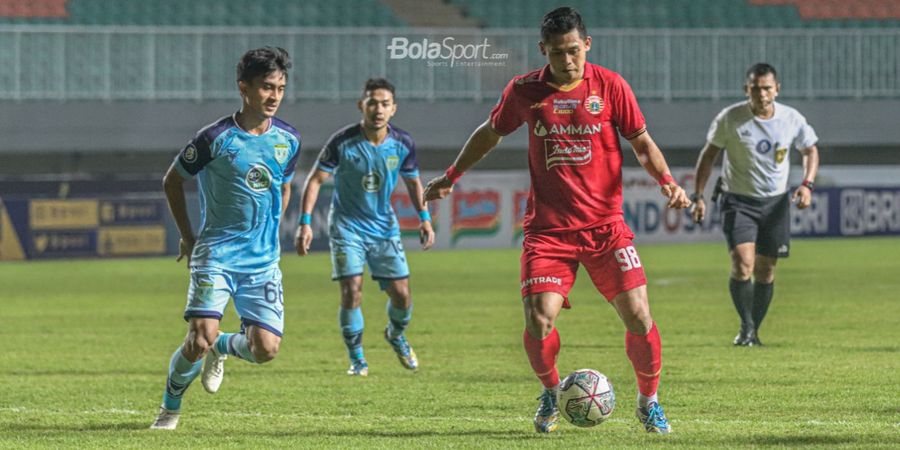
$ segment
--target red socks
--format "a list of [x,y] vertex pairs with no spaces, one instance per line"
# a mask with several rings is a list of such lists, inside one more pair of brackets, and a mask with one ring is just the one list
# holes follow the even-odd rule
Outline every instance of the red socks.
[[626,330],[625,345],[627,355],[631,361],[635,371],[639,392],[644,395],[649,397],[656,394],[661,370],[661,341],[655,322],[647,335],[638,335]]
[[556,365],[556,361],[560,346],[560,340],[557,330],[554,328],[550,334],[543,339],[538,339],[533,337],[525,330],[523,336],[524,346],[533,370],[542,383],[547,388],[552,388],[558,385],[560,381]]
[[[625,345],[627,354],[634,368],[640,393],[649,397],[656,394],[661,370],[661,342],[657,327],[654,323],[648,335],[639,335],[626,331]],[[544,339],[537,339],[530,335],[526,330],[523,334],[523,341],[525,349],[534,372],[546,388],[552,388],[558,385],[560,380],[556,366],[556,360],[560,347],[560,340],[556,328]]]

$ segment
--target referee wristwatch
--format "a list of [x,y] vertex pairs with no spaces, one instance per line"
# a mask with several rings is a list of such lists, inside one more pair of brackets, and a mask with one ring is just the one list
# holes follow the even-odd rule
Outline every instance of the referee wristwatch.
[[702,193],[700,194],[694,193],[692,194],[691,194],[689,198],[690,198],[691,202],[695,203],[699,200],[704,200],[704,197]]
[[801,186],[807,187],[811,192],[814,190],[814,182],[809,180],[804,180],[801,184]]

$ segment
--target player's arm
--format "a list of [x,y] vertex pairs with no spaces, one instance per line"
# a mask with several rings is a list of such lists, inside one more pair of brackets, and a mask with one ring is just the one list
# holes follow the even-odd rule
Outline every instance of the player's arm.
[[661,193],[668,198],[667,207],[681,209],[690,205],[691,203],[684,191],[674,180],[662,153],[649,134],[649,132],[644,132],[629,140],[629,141],[638,160],[641,165],[647,172],[652,177],[658,182],[661,187]]
[[811,204],[811,195],[819,164],[819,153],[816,145],[813,145],[800,151],[803,156],[802,163],[804,171],[803,180],[801,184],[795,191],[791,200],[796,202],[799,209],[804,209]]
[[163,185],[168,205],[177,227],[181,236],[179,247],[180,253],[175,261],[180,261],[185,257],[189,268],[191,255],[195,242],[195,238],[188,214],[187,209],[184,188],[185,179],[179,174],[175,167],[176,161],[170,167],[163,179]]
[[291,196],[291,182],[281,184],[282,209],[281,213],[281,217],[285,217],[284,216],[288,207]]
[[722,149],[708,142],[701,151],[695,167],[695,187],[692,199],[694,204],[691,210],[692,218],[695,223],[699,223],[705,218],[705,202],[703,196],[703,192],[712,172],[715,161]]
[[298,254],[301,256],[308,254],[309,248],[313,238],[313,234],[311,226],[311,216],[318,197],[321,185],[330,177],[329,173],[315,168],[309,175],[306,180],[300,204],[300,223],[295,235],[295,246]]
[[458,155],[453,165],[442,175],[431,180],[426,186],[424,194],[426,201],[446,198],[452,192],[453,186],[463,173],[473,167],[501,142],[502,136],[493,129],[490,119],[478,127],[469,138]]
[[420,240],[423,250],[427,250],[434,244],[435,235],[430,214],[427,208],[427,204],[424,199],[424,190],[419,177],[409,178],[402,177],[408,192],[410,199],[416,210],[420,220],[419,233]]

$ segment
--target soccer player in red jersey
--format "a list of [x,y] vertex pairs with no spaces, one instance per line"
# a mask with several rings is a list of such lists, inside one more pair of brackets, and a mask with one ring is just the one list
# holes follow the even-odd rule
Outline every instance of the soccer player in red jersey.
[[557,428],[559,416],[555,394],[560,381],[556,365],[561,340],[553,324],[562,307],[569,308],[567,296],[580,264],[584,266],[597,289],[616,309],[626,328],[625,347],[636,374],[639,389],[637,415],[647,432],[667,434],[671,429],[656,396],[661,368],[661,346],[659,334],[650,313],[643,267],[632,241],[634,235],[623,220],[620,135],[628,139],[643,168],[658,181],[669,208],[686,208],[691,202],[672,177],[661,152],[651,138],[631,88],[619,74],[585,61],[592,44],[578,12],[566,6],[547,13],[542,22],[540,49],[549,62],[545,67],[511,79],[487,121],[475,130],[446,174],[429,181],[425,194],[428,201],[443,198],[451,193],[455,182],[500,142],[501,138],[527,122],[530,137],[528,154],[531,183],[524,225],[525,234],[521,264],[521,288],[525,317],[524,346],[533,370],[544,386],[534,423],[537,432],[552,432]]

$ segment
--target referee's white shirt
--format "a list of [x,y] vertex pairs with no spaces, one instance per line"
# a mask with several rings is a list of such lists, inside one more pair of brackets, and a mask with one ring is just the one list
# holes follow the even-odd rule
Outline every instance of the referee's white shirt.
[[816,145],[818,137],[803,115],[794,108],[775,102],[773,118],[765,119],[757,118],[752,112],[748,100],[728,106],[722,110],[713,121],[707,135],[708,143],[725,150],[723,165],[723,188],[726,192],[754,197],[771,197],[787,192],[790,161],[790,147],[800,150]]

